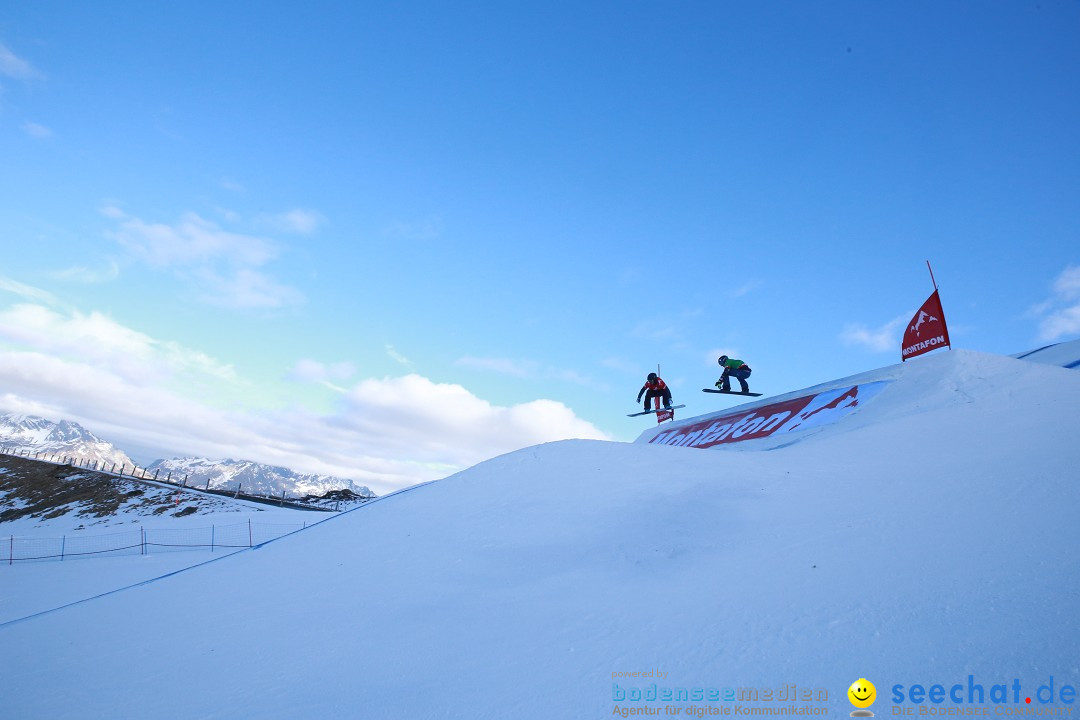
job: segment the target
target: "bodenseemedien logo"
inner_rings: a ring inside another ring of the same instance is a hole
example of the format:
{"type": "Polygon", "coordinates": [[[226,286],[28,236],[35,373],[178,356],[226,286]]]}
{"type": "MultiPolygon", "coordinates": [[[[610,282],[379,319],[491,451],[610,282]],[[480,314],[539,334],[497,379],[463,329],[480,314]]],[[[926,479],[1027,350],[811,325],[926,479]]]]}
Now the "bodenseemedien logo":
{"type": "Polygon", "coordinates": [[[849,700],[856,709],[850,713],[850,717],[874,717],[874,713],[869,708],[874,702],[876,698],[876,688],[872,683],[864,678],[860,678],[851,685],[848,690],[848,696],[849,700]]]}

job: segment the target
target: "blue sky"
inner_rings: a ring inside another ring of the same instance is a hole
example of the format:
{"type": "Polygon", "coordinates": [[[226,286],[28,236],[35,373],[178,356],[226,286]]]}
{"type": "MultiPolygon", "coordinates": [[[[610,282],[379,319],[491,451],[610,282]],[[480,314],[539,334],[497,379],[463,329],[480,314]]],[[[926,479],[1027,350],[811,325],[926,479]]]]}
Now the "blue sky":
{"type": "Polygon", "coordinates": [[[932,261],[955,347],[1009,354],[1080,335],[1080,7],[1062,0],[1033,2],[647,3],[643,2],[401,3],[221,3],[17,3],[5,9],[0,30],[0,410],[78,419],[143,459],[190,454],[239,457],[346,475],[381,491],[430,478],[519,446],[569,436],[630,440],[652,420],[626,418],[645,374],[658,366],[690,413],[721,409],[731,401],[699,392],[715,381],[720,350],[751,363],[753,389],[778,394],[898,361],[902,327],[932,289],[925,262],[932,261]]]}

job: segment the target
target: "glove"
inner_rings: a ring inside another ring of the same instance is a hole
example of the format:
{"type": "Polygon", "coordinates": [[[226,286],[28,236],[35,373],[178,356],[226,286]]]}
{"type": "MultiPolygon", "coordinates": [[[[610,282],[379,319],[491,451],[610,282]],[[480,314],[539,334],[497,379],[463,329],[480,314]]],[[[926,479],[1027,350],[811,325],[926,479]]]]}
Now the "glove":
{"type": "Polygon", "coordinates": [[[720,380],[719,380],[715,383],[715,387],[719,389],[722,385],[722,381],[720,380]]]}

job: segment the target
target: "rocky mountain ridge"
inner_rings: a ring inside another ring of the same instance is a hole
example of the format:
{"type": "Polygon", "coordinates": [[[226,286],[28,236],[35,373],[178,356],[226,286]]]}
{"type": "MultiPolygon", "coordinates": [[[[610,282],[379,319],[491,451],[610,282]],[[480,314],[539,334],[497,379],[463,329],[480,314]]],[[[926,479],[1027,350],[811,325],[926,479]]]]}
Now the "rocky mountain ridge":
{"type": "MultiPolygon", "coordinates": [[[[157,460],[145,469],[149,472],[158,471],[161,478],[171,477],[173,482],[185,481],[190,487],[216,489],[241,489],[244,493],[262,495],[314,496],[337,490],[347,490],[360,497],[376,497],[371,490],[348,479],[333,476],[298,472],[285,468],[244,460],[214,460],[203,458],[190,457],[157,460]]],[[[15,455],[64,457],[78,464],[96,463],[103,470],[127,468],[129,472],[135,464],[127,454],[74,421],[66,420],[55,421],[36,416],[11,413],[0,415],[0,452],[15,455]]]]}

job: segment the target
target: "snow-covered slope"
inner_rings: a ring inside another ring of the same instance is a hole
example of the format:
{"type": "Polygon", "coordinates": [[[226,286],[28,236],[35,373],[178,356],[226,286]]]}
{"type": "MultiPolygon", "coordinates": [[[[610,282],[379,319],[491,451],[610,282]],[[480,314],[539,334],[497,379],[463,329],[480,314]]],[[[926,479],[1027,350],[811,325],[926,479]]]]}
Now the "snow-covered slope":
{"type": "Polygon", "coordinates": [[[291,496],[321,495],[329,491],[345,489],[364,497],[375,497],[368,487],[358,485],[351,480],[325,475],[298,473],[283,467],[270,466],[248,461],[226,459],[217,461],[201,458],[177,458],[169,460],[159,460],[148,466],[151,471],[160,470],[160,476],[165,478],[170,472],[174,479],[186,478],[189,486],[203,488],[209,483],[209,488],[235,490],[239,485],[245,493],[260,495],[279,495],[284,491],[291,496]]]}
{"type": "Polygon", "coordinates": [[[95,536],[116,528],[144,525],[159,529],[180,524],[177,520],[186,518],[203,525],[242,514],[244,521],[254,516],[275,517],[312,515],[308,512],[292,510],[283,511],[273,507],[222,496],[192,491],[182,491],[174,486],[18,457],[0,456],[0,536],[30,540],[68,536],[95,536]]]}
{"type": "MultiPolygon", "coordinates": [[[[983,686],[989,715],[992,686],[1008,685],[1008,710],[1063,709],[1060,691],[1080,684],[1080,571],[1073,555],[1080,544],[1077,423],[1080,372],[1004,357],[952,350],[832,384],[891,381],[874,399],[833,423],[789,434],[784,443],[755,440],[708,449],[582,441],[554,443],[507,454],[441,481],[380,499],[257,549],[60,610],[0,626],[0,645],[10,660],[4,672],[3,704],[12,717],[96,717],[597,718],[640,709],[699,717],[740,707],[842,716],[852,710],[845,691],[859,677],[878,684],[877,715],[919,714],[906,694],[914,685],[983,686]],[[798,702],[725,700],[725,688],[791,688],[827,699],[798,702]],[[663,692],[716,688],[718,700],[665,701],[663,692]],[[1041,686],[1051,684],[1054,701],[1042,705],[1041,686]]],[[[20,566],[0,568],[6,592],[18,592],[20,566]]],[[[934,710],[965,709],[949,695],[934,710]]]]}
{"type": "Polygon", "coordinates": [[[1080,369],[1080,340],[1047,346],[1013,356],[1028,361],[1055,365],[1071,369],[1080,369]]]}
{"type": "Polygon", "coordinates": [[[114,464],[118,469],[125,464],[130,472],[133,462],[125,453],[98,437],[75,421],[62,420],[57,422],[34,416],[15,414],[2,414],[0,418],[0,448],[9,453],[23,453],[64,456],[83,462],[96,462],[108,468],[114,464]]]}

